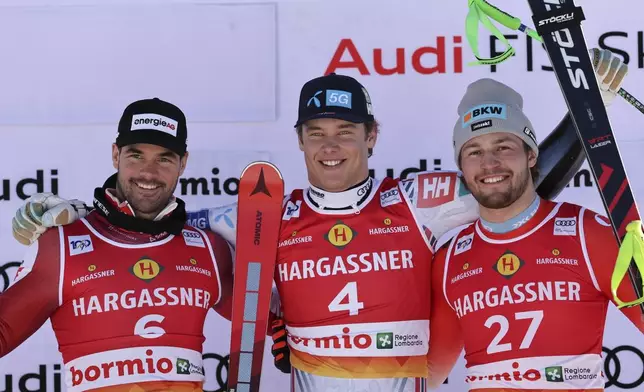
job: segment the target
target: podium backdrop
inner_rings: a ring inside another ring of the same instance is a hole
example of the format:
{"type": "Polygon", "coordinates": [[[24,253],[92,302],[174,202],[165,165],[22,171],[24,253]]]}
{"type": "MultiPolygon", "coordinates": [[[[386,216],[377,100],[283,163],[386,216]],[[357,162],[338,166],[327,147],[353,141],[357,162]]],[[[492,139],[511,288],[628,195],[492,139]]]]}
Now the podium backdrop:
{"type": "MultiPolygon", "coordinates": [[[[182,107],[188,117],[190,160],[176,193],[186,201],[189,209],[234,202],[240,170],[251,160],[264,159],[276,163],[285,177],[287,190],[307,186],[306,173],[293,126],[296,120],[298,95],[303,82],[329,71],[357,77],[371,93],[375,116],[383,126],[370,164],[376,177],[405,175],[414,170],[454,169],[451,138],[458,103],[468,84],[481,77],[493,77],[514,87],[525,97],[525,109],[541,141],[560,120],[567,109],[542,45],[521,34],[505,30],[518,53],[499,67],[466,65],[473,59],[464,34],[467,1],[407,0],[242,1],[182,0],[4,0],[0,1],[0,146],[0,290],[8,286],[26,249],[12,240],[10,219],[25,198],[37,191],[54,191],[65,197],[91,201],[93,189],[112,173],[110,153],[120,115],[127,104],[141,98],[158,97],[182,107]]],[[[641,17],[644,7],[641,0],[579,1],[587,18],[583,25],[589,47],[611,48],[630,63],[625,89],[644,98],[644,28],[641,17]]],[[[0,391],[61,391],[65,390],[61,358],[49,323],[0,362],[0,391]]],[[[644,337],[611,306],[604,336],[609,391],[624,389],[644,392],[644,337]]],[[[608,111],[640,209],[644,208],[644,177],[641,173],[641,155],[644,150],[644,116],[618,97],[608,111]]],[[[226,378],[225,357],[228,351],[230,324],[211,311],[206,326],[205,365],[208,391],[222,391],[226,378]]],[[[586,164],[558,199],[579,203],[598,211],[604,211],[594,182],[586,164]]],[[[289,377],[274,369],[267,345],[262,392],[287,390],[289,377]]],[[[532,25],[527,1],[496,0],[495,4],[532,25]]],[[[441,391],[465,391],[462,358],[441,391]]],[[[503,51],[502,45],[483,31],[480,40],[482,55],[503,51]]],[[[559,333],[573,335],[577,331],[562,329],[559,333]]]]}

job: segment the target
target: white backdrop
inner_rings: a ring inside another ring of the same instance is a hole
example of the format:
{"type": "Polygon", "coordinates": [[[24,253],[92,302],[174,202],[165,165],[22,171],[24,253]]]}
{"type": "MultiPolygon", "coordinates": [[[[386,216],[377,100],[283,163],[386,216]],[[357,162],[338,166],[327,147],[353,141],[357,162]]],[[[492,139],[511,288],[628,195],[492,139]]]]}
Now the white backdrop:
{"type": "MultiPolygon", "coordinates": [[[[382,131],[371,164],[376,176],[398,175],[407,168],[453,169],[450,138],[459,100],[470,82],[481,77],[493,77],[509,84],[525,95],[525,109],[540,140],[563,118],[566,108],[553,72],[541,69],[549,63],[542,47],[521,35],[512,40],[518,55],[495,69],[465,65],[473,59],[464,35],[466,1],[411,0],[237,1],[233,3],[213,0],[1,0],[0,5],[0,130],[3,152],[0,158],[0,277],[15,275],[14,261],[21,260],[25,248],[12,240],[10,218],[22,202],[19,192],[56,191],[63,197],[91,200],[93,190],[111,173],[110,148],[121,111],[133,100],[157,96],[181,106],[189,121],[189,147],[191,158],[184,178],[201,179],[208,187],[181,185],[177,189],[191,209],[234,202],[237,176],[248,161],[265,158],[279,165],[289,190],[306,185],[306,175],[294,130],[299,90],[304,82],[329,70],[357,77],[369,90],[382,131]],[[20,179],[36,179],[40,170],[42,178],[39,190],[34,182],[18,188],[20,179]],[[377,70],[395,68],[397,63],[401,74],[383,75],[377,70]]],[[[610,2],[576,0],[588,18],[583,24],[589,46],[609,46],[630,60],[625,89],[644,98],[644,44],[641,0],[610,2]]],[[[19,348],[0,360],[0,391],[61,391],[61,359],[49,322],[19,348]]],[[[608,110],[637,201],[644,207],[644,177],[640,173],[638,157],[644,149],[642,115],[619,98],[608,110]]],[[[211,311],[206,328],[207,390],[219,390],[218,365],[228,351],[229,323],[211,311]]],[[[603,345],[610,349],[625,345],[644,351],[644,338],[611,307],[603,345]]],[[[585,187],[583,179],[580,186],[567,188],[558,199],[584,204],[600,212],[603,208],[594,184],[585,187]]],[[[617,382],[633,385],[644,372],[644,364],[634,352],[619,352],[621,370],[617,382]]],[[[287,390],[288,377],[275,370],[267,347],[262,392],[287,390]]],[[[532,25],[526,1],[498,0],[494,3],[532,25]]],[[[463,363],[462,358],[441,391],[463,391],[463,363]]],[[[481,54],[490,54],[489,35],[481,33],[481,54]]],[[[630,390],[644,391],[644,383],[630,390]]]]}

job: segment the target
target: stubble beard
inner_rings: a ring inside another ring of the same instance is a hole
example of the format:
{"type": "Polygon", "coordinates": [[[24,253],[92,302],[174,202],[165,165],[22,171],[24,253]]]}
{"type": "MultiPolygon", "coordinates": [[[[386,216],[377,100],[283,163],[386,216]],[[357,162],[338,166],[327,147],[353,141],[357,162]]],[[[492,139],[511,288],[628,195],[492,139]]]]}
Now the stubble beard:
{"type": "MultiPolygon", "coordinates": [[[[500,209],[507,208],[519,199],[527,189],[530,179],[530,174],[529,170],[524,170],[516,179],[516,183],[511,183],[509,189],[500,192],[488,193],[472,191],[473,196],[481,206],[490,209],[500,209]]],[[[474,187],[470,187],[471,190],[474,187]]]]}

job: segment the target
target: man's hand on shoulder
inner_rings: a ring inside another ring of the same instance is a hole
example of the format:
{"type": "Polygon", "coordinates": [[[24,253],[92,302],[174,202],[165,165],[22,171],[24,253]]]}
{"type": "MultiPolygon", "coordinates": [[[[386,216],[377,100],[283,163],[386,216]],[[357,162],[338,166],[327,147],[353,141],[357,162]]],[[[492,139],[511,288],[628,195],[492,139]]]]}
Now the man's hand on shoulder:
{"type": "Polygon", "coordinates": [[[41,234],[51,227],[69,224],[87,215],[90,209],[84,202],[75,199],[67,200],[51,193],[37,193],[25,200],[25,202],[17,211],[15,216],[12,220],[12,230],[14,238],[23,245],[30,245],[39,238],[41,234]]]}

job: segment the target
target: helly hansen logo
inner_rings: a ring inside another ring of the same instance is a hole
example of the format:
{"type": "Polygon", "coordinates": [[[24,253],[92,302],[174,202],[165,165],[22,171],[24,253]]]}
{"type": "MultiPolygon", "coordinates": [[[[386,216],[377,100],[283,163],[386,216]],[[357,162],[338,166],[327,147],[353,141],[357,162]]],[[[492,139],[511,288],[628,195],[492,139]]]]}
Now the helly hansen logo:
{"type": "Polygon", "coordinates": [[[91,239],[89,235],[83,235],[79,236],[68,236],[69,251],[71,256],[92,252],[94,250],[93,245],[91,239]]]}
{"type": "Polygon", "coordinates": [[[464,116],[462,122],[462,127],[464,128],[472,122],[484,119],[495,118],[506,119],[506,111],[507,113],[506,105],[502,104],[488,104],[477,106],[469,110],[464,116]]]}
{"type": "Polygon", "coordinates": [[[420,208],[429,208],[438,206],[453,201],[455,196],[456,174],[454,173],[443,173],[435,172],[433,173],[423,173],[418,176],[418,195],[417,206],[420,208]]]}

